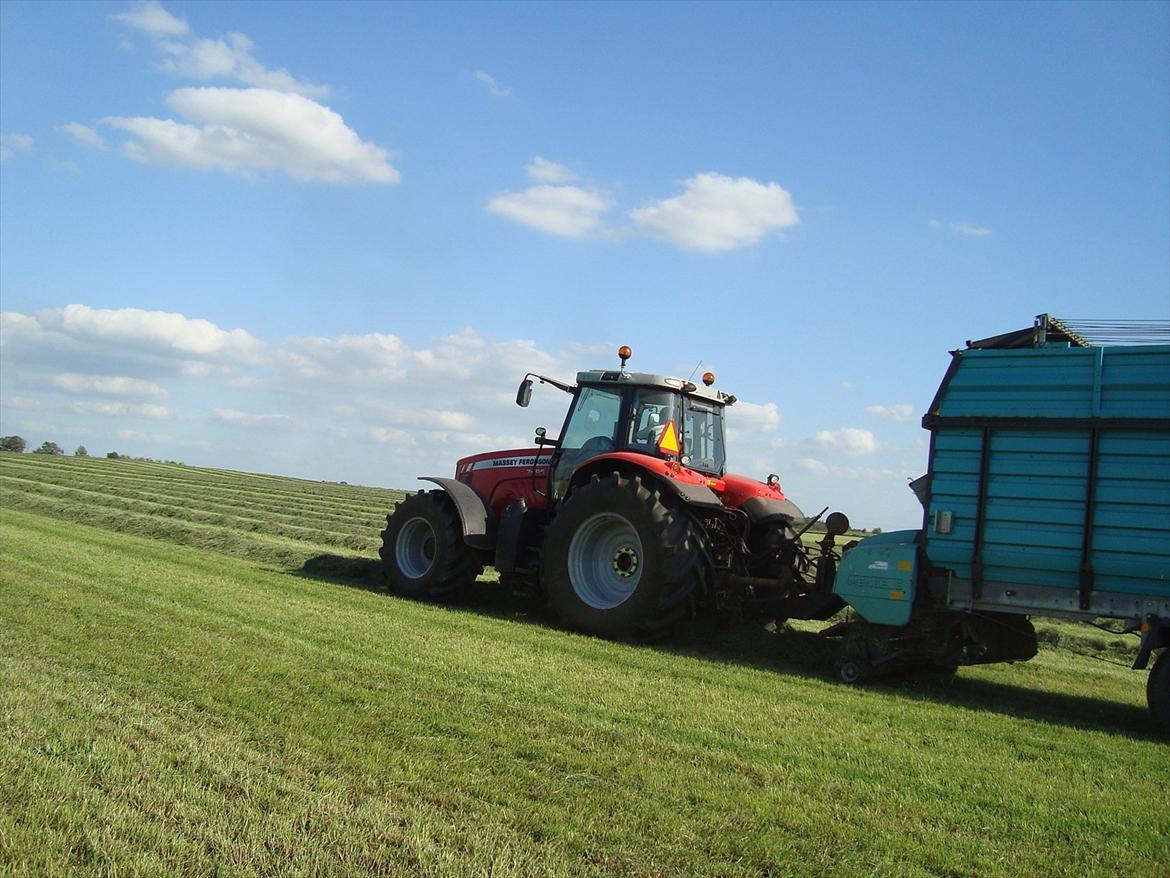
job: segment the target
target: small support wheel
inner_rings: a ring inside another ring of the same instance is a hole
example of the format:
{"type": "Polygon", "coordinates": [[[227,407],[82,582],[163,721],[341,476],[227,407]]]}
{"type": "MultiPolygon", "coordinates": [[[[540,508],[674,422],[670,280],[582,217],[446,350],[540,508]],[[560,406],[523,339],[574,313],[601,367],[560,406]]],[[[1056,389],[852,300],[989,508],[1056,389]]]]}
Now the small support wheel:
{"type": "Polygon", "coordinates": [[[854,650],[841,652],[834,662],[834,674],[842,682],[849,685],[858,685],[864,683],[872,677],[873,671],[872,665],[867,657],[854,650]]]}

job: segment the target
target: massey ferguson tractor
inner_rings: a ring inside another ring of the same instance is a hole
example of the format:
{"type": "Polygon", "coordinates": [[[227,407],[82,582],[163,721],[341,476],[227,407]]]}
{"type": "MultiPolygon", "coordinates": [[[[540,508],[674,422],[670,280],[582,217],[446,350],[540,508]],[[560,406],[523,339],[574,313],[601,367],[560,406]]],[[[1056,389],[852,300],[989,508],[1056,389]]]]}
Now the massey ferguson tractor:
{"type": "Polygon", "coordinates": [[[688,380],[625,370],[632,351],[623,345],[620,369],[579,372],[574,385],[529,372],[518,389],[517,405],[528,406],[535,379],[571,396],[560,438],[549,438],[544,428],[536,428],[535,447],[483,453],[458,460],[454,478],[422,477],[438,488],[407,497],[388,518],[380,552],[390,588],[399,595],[430,601],[453,600],[469,587],[487,564],[497,569],[504,584],[550,606],[565,626],[606,638],[648,640],[665,636],[683,617],[730,606],[776,618],[827,619],[845,605],[832,591],[837,561],[833,540],[849,528],[841,513],[830,514],[818,556],[810,559],[795,528],[812,525],[783,493],[776,474],[763,481],[725,472],[724,410],[736,397],[713,388],[714,374],[705,373],[702,387],[688,380]]]}

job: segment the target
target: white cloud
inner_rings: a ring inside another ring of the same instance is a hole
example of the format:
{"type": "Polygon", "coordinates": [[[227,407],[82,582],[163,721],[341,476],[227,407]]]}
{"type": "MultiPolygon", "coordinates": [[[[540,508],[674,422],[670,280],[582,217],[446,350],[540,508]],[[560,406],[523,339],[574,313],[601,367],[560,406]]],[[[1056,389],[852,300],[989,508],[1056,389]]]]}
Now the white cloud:
{"type": "Polygon", "coordinates": [[[796,465],[802,469],[815,475],[825,475],[829,473],[829,467],[821,461],[814,458],[802,458],[795,461],[796,465]]]}
{"type": "Polygon", "coordinates": [[[299,376],[307,378],[329,377],[339,381],[349,381],[360,378],[381,378],[393,381],[402,379],[403,372],[399,365],[408,354],[408,348],[401,340],[391,334],[372,333],[359,336],[342,336],[336,339],[315,337],[286,339],[284,349],[291,359],[294,369],[299,376]]]}
{"type": "Polygon", "coordinates": [[[71,373],[63,373],[54,376],[53,382],[57,387],[75,393],[87,393],[94,392],[108,395],[161,397],[166,395],[166,391],[154,382],[122,376],[86,375],[71,373]]]}
{"type": "Polygon", "coordinates": [[[293,420],[284,414],[259,414],[249,413],[233,409],[221,408],[215,408],[213,414],[217,420],[225,423],[250,428],[261,428],[274,427],[291,424],[293,420]]]}
{"type": "Polygon", "coordinates": [[[973,237],[983,237],[991,234],[991,229],[981,226],[965,223],[952,223],[951,228],[955,231],[963,235],[973,237]]]}
{"type": "Polygon", "coordinates": [[[370,434],[373,439],[379,443],[390,444],[401,446],[412,446],[416,444],[416,439],[414,434],[404,430],[381,427],[371,427],[370,434]]]}
{"type": "Polygon", "coordinates": [[[877,450],[877,443],[876,438],[872,432],[861,428],[846,427],[836,431],[821,431],[816,434],[815,441],[820,446],[852,455],[870,454],[877,450]]]}
{"type": "Polygon", "coordinates": [[[930,221],[930,225],[935,228],[944,228],[961,235],[969,237],[984,237],[990,235],[992,230],[986,227],[965,222],[943,221],[935,219],[930,221]]]}
{"type": "Polygon", "coordinates": [[[869,414],[880,419],[900,422],[913,420],[915,414],[913,406],[909,404],[893,404],[891,405],[874,405],[866,406],[864,411],[869,414]]]}
{"type": "Polygon", "coordinates": [[[4,405],[10,408],[18,410],[36,410],[41,408],[41,402],[32,398],[20,396],[13,396],[4,400],[4,405]]]}
{"type": "Polygon", "coordinates": [[[549,234],[574,238],[582,238],[600,231],[603,227],[601,217],[611,206],[610,200],[602,193],[573,186],[538,185],[521,192],[505,193],[490,200],[486,206],[487,211],[549,234]]]}
{"type": "Polygon", "coordinates": [[[180,36],[189,33],[189,27],[186,21],[166,11],[159,3],[148,0],[137,5],[135,9],[129,12],[114,15],[113,18],[153,36],[180,36]]]}
{"type": "Polygon", "coordinates": [[[96,130],[88,126],[74,122],[61,126],[58,130],[66,134],[76,143],[82,146],[101,149],[105,146],[104,140],[96,130]]]}
{"type": "Polygon", "coordinates": [[[93,414],[112,417],[139,416],[155,419],[165,419],[171,417],[172,411],[165,406],[154,404],[136,404],[119,401],[76,401],[69,404],[70,410],[78,414],[85,415],[93,414]]]}
{"type": "Polygon", "coordinates": [[[756,244],[769,232],[798,224],[799,219],[789,192],[773,182],[764,183],[745,177],[735,179],[716,173],[701,173],[687,180],[682,194],[630,211],[629,215],[642,231],[684,248],[705,252],[724,251],[756,244]]]}
{"type": "Polygon", "coordinates": [[[247,85],[321,98],[329,95],[330,87],[299,80],[283,69],[270,69],[259,62],[253,54],[254,43],[245,35],[234,31],[219,39],[192,37],[187,22],[171,14],[158,3],[147,1],[131,12],[113,16],[117,20],[153,36],[155,47],[164,56],[160,66],[164,71],[190,80],[205,81],[216,79],[230,80],[247,85]]]}
{"type": "Polygon", "coordinates": [[[757,404],[739,401],[727,409],[726,416],[729,440],[733,440],[747,434],[775,433],[781,421],[781,416],[776,403],[757,404]]]}
{"type": "Polygon", "coordinates": [[[511,89],[503,87],[496,79],[484,71],[476,70],[473,74],[474,78],[486,86],[490,94],[494,97],[501,98],[508,97],[512,95],[511,89]]]}
{"type": "Polygon", "coordinates": [[[390,419],[399,425],[419,427],[438,428],[447,430],[468,431],[475,422],[475,418],[466,412],[451,410],[438,410],[426,408],[418,409],[412,409],[404,408],[390,413],[390,419]]]}
{"type": "Polygon", "coordinates": [[[225,331],[206,320],[186,317],[182,314],[136,309],[94,309],[84,305],[72,304],[60,309],[45,309],[31,318],[16,314],[9,322],[9,330],[31,338],[42,332],[55,332],[72,339],[98,341],[140,349],[172,352],[178,355],[212,357],[239,362],[253,362],[260,358],[265,348],[264,344],[248,333],[240,329],[225,331]]]}
{"type": "Polygon", "coordinates": [[[196,124],[146,117],[109,117],[102,121],[131,134],[122,151],[133,160],[151,164],[173,165],[246,174],[278,170],[299,181],[316,180],[332,183],[371,182],[389,184],[398,183],[400,175],[389,163],[386,151],[374,144],[361,140],[336,112],[304,96],[266,89],[184,88],[171,93],[167,102],[178,114],[196,124]]]}
{"type": "Polygon", "coordinates": [[[567,183],[576,179],[576,174],[566,166],[547,160],[540,156],[536,156],[525,168],[527,174],[530,179],[537,183],[557,185],[567,183]]]}
{"type": "Polygon", "coordinates": [[[274,70],[265,67],[252,54],[254,43],[242,33],[229,33],[222,39],[216,40],[203,38],[190,43],[168,42],[163,47],[168,56],[162,63],[163,69],[180,77],[202,81],[217,79],[233,80],[251,86],[319,98],[329,96],[329,87],[298,80],[283,69],[274,70]]]}
{"type": "Polygon", "coordinates": [[[30,151],[34,142],[32,137],[24,134],[14,133],[0,135],[0,161],[7,160],[18,154],[30,151]]]}
{"type": "Polygon", "coordinates": [[[869,481],[891,481],[904,484],[916,472],[915,468],[901,469],[894,467],[877,467],[843,466],[835,464],[827,464],[816,458],[801,458],[795,462],[799,469],[820,477],[832,477],[846,482],[869,481]]]}

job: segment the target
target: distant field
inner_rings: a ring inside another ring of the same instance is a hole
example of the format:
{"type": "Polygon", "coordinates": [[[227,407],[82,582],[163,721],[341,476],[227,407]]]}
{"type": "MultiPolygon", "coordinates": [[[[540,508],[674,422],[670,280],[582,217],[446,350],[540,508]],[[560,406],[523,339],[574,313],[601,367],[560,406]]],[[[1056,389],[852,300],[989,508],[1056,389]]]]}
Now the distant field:
{"type": "Polygon", "coordinates": [[[530,875],[1165,875],[1170,839],[1170,750],[1149,732],[1140,675],[1124,668],[1109,635],[1063,643],[1059,624],[1050,648],[1026,665],[962,669],[954,680],[904,680],[855,690],[828,681],[826,643],[799,630],[775,636],[735,623],[697,625],[671,648],[637,648],[566,634],[523,612],[488,582],[461,608],[440,608],[401,601],[376,591],[377,531],[401,493],[158,464],[0,454],[0,871],[13,874],[530,875]]]}

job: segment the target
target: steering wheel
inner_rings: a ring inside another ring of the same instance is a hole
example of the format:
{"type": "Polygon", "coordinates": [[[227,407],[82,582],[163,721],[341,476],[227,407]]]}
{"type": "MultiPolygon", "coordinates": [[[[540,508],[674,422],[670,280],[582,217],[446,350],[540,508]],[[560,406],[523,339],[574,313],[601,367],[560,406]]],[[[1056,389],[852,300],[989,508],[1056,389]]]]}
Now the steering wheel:
{"type": "Polygon", "coordinates": [[[615,450],[616,446],[613,440],[607,436],[594,436],[581,445],[581,451],[587,453],[602,453],[615,450]]]}

